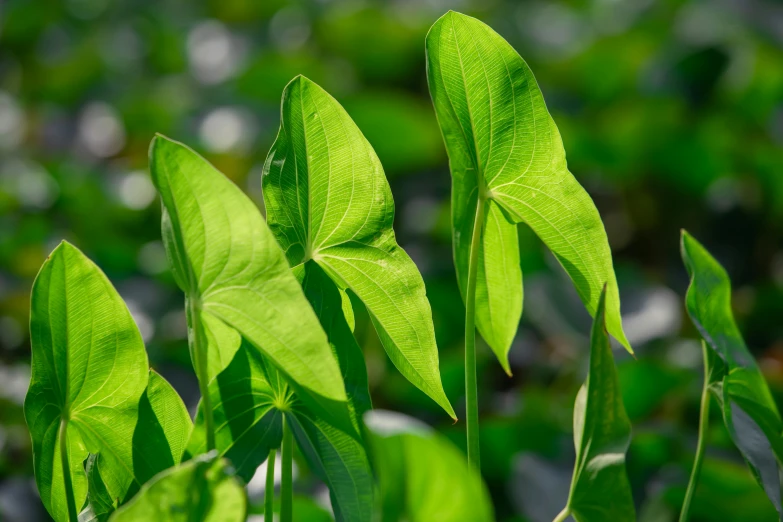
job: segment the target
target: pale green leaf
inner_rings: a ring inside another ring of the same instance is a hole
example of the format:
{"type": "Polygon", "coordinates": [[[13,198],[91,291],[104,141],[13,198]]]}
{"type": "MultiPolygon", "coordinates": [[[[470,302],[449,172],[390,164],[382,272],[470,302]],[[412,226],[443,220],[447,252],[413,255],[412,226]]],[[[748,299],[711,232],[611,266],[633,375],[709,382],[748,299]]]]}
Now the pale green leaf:
{"type": "Polygon", "coordinates": [[[502,282],[516,286],[521,280],[517,248],[511,245],[510,223],[526,223],[545,243],[568,273],[588,311],[595,315],[603,284],[607,284],[607,326],[610,333],[631,352],[621,324],[619,295],[606,233],[594,203],[567,168],[562,141],[531,70],[520,56],[504,39],[485,24],[471,17],[450,11],[433,25],[426,38],[428,84],[448,153],[452,178],[452,217],[455,263],[463,297],[466,292],[470,244],[480,197],[489,208],[479,219],[484,237],[480,259],[493,270],[502,271],[505,276],[479,277],[477,281],[477,327],[504,367],[508,368],[507,354],[517,327],[522,306],[522,291],[506,288],[502,282]]]}
{"type": "Polygon", "coordinates": [[[783,460],[783,423],[775,402],[756,362],[749,351],[735,322],[731,308],[731,282],[725,270],[696,239],[683,230],[681,245],[682,257],[691,279],[686,298],[686,310],[710,350],[708,354],[710,388],[721,406],[725,423],[729,433],[745,459],[757,481],[767,494],[783,522],[783,509],[781,499],[780,464],[783,460]]]}
{"type": "Polygon", "coordinates": [[[371,434],[372,457],[377,476],[380,497],[382,522],[396,522],[403,519],[412,522],[489,522],[494,520],[492,504],[486,487],[477,471],[469,466],[464,455],[449,441],[421,422],[401,414],[385,411],[374,410],[365,414],[365,422],[371,434]]]}
{"type": "Polygon", "coordinates": [[[242,522],[246,519],[247,503],[245,491],[238,481],[228,472],[226,460],[218,459],[211,453],[182,464],[174,468],[164,471],[152,478],[131,501],[113,513],[109,520],[113,522],[147,522],[151,521],[180,522],[242,522]]]}
{"type": "Polygon", "coordinates": [[[606,521],[631,522],[635,520],[635,510],[625,466],[626,453],[631,439],[631,425],[624,407],[608,333],[605,324],[604,294],[602,294],[595,317],[591,337],[591,351],[588,377],[577,396],[574,413],[574,435],[576,459],[567,508],[578,522],[602,522],[606,521]]]}
{"type": "Polygon", "coordinates": [[[32,436],[36,479],[43,503],[57,522],[68,519],[59,441],[61,421],[66,425],[69,466],[77,511],[84,505],[87,494],[87,479],[82,465],[89,454],[100,455],[100,476],[107,498],[120,503],[130,496],[152,475],[178,462],[190,430],[190,420],[180,398],[161,377],[149,373],[147,357],[140,334],[126,306],[104,274],[75,247],[63,241],[46,260],[33,286],[31,310],[32,378],[25,402],[25,416],[32,436]]]}
{"type": "MultiPolygon", "coordinates": [[[[153,180],[163,200],[163,237],[176,280],[186,294],[191,346],[208,343],[210,332],[214,334],[215,319],[236,330],[288,377],[304,401],[332,424],[351,430],[345,392],[338,365],[329,347],[327,340],[288,265],[284,256],[255,205],[239,188],[188,147],[158,135],[151,144],[150,161],[153,180]]],[[[207,367],[213,367],[215,355],[207,357],[207,367]]],[[[221,364],[226,365],[232,358],[220,356],[221,364]]],[[[208,352],[218,349],[210,345],[208,352]]],[[[192,355],[199,351],[192,348],[192,355]]]]}
{"type": "Polygon", "coordinates": [[[283,95],[280,130],[265,164],[263,178],[264,195],[269,225],[293,266],[313,260],[342,288],[350,288],[365,304],[385,349],[392,361],[404,376],[433,399],[453,417],[454,413],[442,387],[431,312],[422,278],[409,256],[397,245],[393,229],[394,207],[391,191],[375,152],[340,104],[321,88],[300,75],[287,86],[283,95]]]}

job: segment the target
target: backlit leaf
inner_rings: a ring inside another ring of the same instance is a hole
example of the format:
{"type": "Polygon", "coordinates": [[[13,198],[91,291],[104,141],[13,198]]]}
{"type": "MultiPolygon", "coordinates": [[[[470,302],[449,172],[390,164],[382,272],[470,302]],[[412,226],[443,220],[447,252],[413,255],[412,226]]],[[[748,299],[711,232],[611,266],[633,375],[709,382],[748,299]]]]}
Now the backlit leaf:
{"type": "Polygon", "coordinates": [[[609,332],[631,352],[621,324],[619,295],[606,234],[598,212],[590,197],[568,170],[562,141],[531,70],[515,50],[491,28],[476,19],[450,11],[433,25],[426,38],[428,84],[448,153],[452,178],[452,218],[455,262],[460,288],[466,294],[470,244],[475,221],[483,228],[477,283],[476,320],[478,329],[495,353],[502,366],[509,372],[508,351],[517,329],[522,307],[522,292],[518,245],[515,240],[516,224],[525,222],[540,237],[568,273],[588,311],[595,316],[602,287],[607,284],[606,322],[609,332]],[[480,198],[485,202],[484,212],[476,221],[480,198]]]}
{"type": "Polygon", "coordinates": [[[190,420],[180,398],[165,380],[150,371],[142,338],[126,306],[104,274],[75,247],[63,241],[46,260],[33,286],[31,310],[31,338],[33,354],[31,383],[25,402],[25,414],[33,441],[36,480],[43,503],[57,522],[68,520],[59,442],[61,422],[66,426],[69,467],[77,511],[84,505],[88,486],[83,464],[89,454],[100,455],[100,478],[107,498],[119,504],[123,502],[154,474],[180,461],[184,441],[189,437],[190,420]],[[138,439],[140,431],[146,434],[143,443],[138,439]]]}
{"type": "Polygon", "coordinates": [[[113,513],[109,520],[113,522],[145,522],[154,521],[177,522],[243,522],[246,516],[247,506],[246,494],[239,482],[229,473],[226,461],[219,459],[213,454],[204,455],[158,474],[149,481],[130,502],[113,513]]]}
{"type": "Polygon", "coordinates": [[[686,296],[686,308],[691,319],[709,348],[708,359],[709,364],[710,388],[721,406],[725,424],[734,442],[741,452],[756,479],[765,492],[783,520],[781,499],[780,464],[783,460],[783,422],[773,398],[757,364],[747,347],[735,322],[731,308],[731,283],[725,270],[696,239],[683,230],[681,245],[682,257],[692,281],[686,296]]]}
{"type": "Polygon", "coordinates": [[[298,76],[286,88],[283,95],[280,131],[265,163],[263,178],[264,195],[269,225],[293,266],[312,260],[319,265],[340,288],[350,288],[364,303],[387,353],[401,373],[454,417],[453,410],[442,388],[431,312],[422,278],[409,256],[397,245],[393,229],[394,206],[390,189],[377,156],[361,132],[338,102],[311,80],[298,76]]]}
{"type": "MultiPolygon", "coordinates": [[[[150,161],[153,180],[163,199],[163,238],[176,280],[186,295],[192,355],[200,351],[193,348],[197,343],[207,343],[213,325],[219,321],[236,330],[288,377],[304,401],[331,423],[351,432],[345,392],[338,365],[328,345],[327,340],[276,242],[256,206],[242,191],[201,157],[186,146],[158,135],[151,144],[150,161]]],[[[205,364],[212,368],[216,359],[213,353],[205,364]]],[[[219,366],[227,364],[232,357],[221,357],[219,366]]],[[[208,353],[217,349],[210,345],[208,353]]]]}
{"type": "Polygon", "coordinates": [[[604,294],[602,294],[595,317],[591,337],[591,350],[589,371],[587,379],[577,396],[574,413],[574,441],[577,454],[567,508],[578,522],[635,521],[635,510],[625,466],[626,453],[631,439],[631,425],[624,407],[608,333],[605,324],[604,294]]]}

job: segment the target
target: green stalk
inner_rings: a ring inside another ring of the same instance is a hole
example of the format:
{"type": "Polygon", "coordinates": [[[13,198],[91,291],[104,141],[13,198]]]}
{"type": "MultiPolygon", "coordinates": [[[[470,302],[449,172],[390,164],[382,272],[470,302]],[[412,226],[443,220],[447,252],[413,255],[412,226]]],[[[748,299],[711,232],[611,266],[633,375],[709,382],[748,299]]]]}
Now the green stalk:
{"type": "Polygon", "coordinates": [[[555,518],[552,522],[565,522],[565,520],[569,517],[571,513],[569,508],[565,507],[555,518]]]}
{"type": "Polygon", "coordinates": [[[292,510],[293,486],[292,470],[293,464],[293,434],[288,422],[284,415],[283,420],[283,438],[281,452],[282,477],[281,488],[281,497],[280,518],[281,522],[292,522],[293,517],[292,510]]]}
{"type": "Polygon", "coordinates": [[[697,486],[702,465],[706,444],[706,433],[709,421],[710,398],[709,389],[709,378],[708,355],[706,344],[702,341],[702,347],[704,363],[704,381],[701,399],[698,439],[695,458],[688,486],[682,508],[679,520],[681,522],[687,522],[689,515],[691,502],[697,486]]]}
{"type": "Polygon", "coordinates": [[[67,438],[67,427],[68,421],[64,414],[61,419],[59,430],[59,439],[61,462],[69,518],[69,522],[78,522],[78,514],[76,510],[76,506],[69,461],[67,438]]]}
{"type": "Polygon", "coordinates": [[[188,297],[187,302],[191,322],[194,363],[201,396],[201,404],[204,417],[206,436],[207,452],[214,450],[216,448],[215,439],[215,432],[213,412],[208,387],[209,382],[208,373],[208,360],[207,347],[200,321],[200,312],[197,299],[188,297]]]}
{"type": "Polygon", "coordinates": [[[276,449],[270,451],[267,463],[267,470],[265,491],[264,498],[264,520],[272,521],[274,518],[274,497],[275,481],[274,482],[275,471],[276,449]]]}
{"type": "Polygon", "coordinates": [[[477,205],[470,248],[469,268],[466,295],[465,344],[465,379],[468,463],[480,470],[479,421],[477,389],[475,342],[475,306],[478,259],[483,223],[485,199],[479,194],[477,205]]]}

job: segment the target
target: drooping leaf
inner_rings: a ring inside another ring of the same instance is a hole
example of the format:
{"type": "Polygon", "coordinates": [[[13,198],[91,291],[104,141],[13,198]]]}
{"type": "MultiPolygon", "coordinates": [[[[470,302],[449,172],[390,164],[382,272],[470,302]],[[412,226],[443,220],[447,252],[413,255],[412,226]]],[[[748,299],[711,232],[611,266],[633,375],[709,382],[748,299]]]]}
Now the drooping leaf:
{"type": "Polygon", "coordinates": [[[30,387],[25,402],[25,414],[33,441],[36,480],[43,503],[57,522],[68,520],[59,442],[61,422],[65,424],[70,474],[73,485],[76,510],[81,509],[85,502],[88,484],[83,465],[89,454],[100,455],[100,477],[106,498],[121,504],[154,474],[180,461],[183,440],[187,439],[190,429],[190,420],[181,400],[165,380],[155,374],[150,377],[146,353],[141,336],[126,306],[104,274],[75,247],[63,241],[46,260],[33,286],[31,310],[32,374],[30,387]],[[141,429],[150,436],[140,445],[137,434],[141,429]]]}
{"type": "Polygon", "coordinates": [[[113,513],[109,520],[113,522],[144,522],[155,521],[178,522],[243,522],[246,516],[247,506],[246,494],[239,482],[229,473],[226,461],[216,458],[215,454],[211,453],[186,462],[174,468],[161,472],[144,485],[137,495],[128,503],[113,513]]]}
{"type": "MultiPolygon", "coordinates": [[[[153,180],[163,200],[163,238],[176,280],[186,295],[191,347],[203,346],[219,321],[236,330],[286,375],[303,400],[328,421],[351,433],[352,428],[346,403],[346,397],[338,365],[328,345],[327,340],[288,265],[284,256],[255,205],[240,189],[197,154],[181,144],[158,135],[151,144],[150,161],[153,180]]],[[[205,364],[212,367],[216,359],[212,354],[205,364]]],[[[220,356],[221,364],[227,364],[232,358],[220,356]]],[[[217,348],[210,346],[207,354],[217,348]]],[[[192,355],[200,351],[192,348],[192,355]]]]}
{"type": "Polygon", "coordinates": [[[691,319],[709,348],[708,356],[710,388],[720,405],[728,432],[739,449],[759,484],[764,490],[783,521],[783,508],[781,502],[780,468],[783,461],[783,421],[762,374],[746,345],[736,324],[731,309],[731,283],[725,270],[696,239],[683,230],[681,243],[682,257],[691,279],[686,298],[686,308],[691,319]]]}
{"type": "Polygon", "coordinates": [[[79,515],[79,522],[102,522],[108,519],[109,515],[118,508],[118,500],[111,497],[100,474],[100,454],[90,454],[86,460],[84,465],[88,483],[87,506],[79,515]]]}
{"type": "Polygon", "coordinates": [[[286,88],[283,95],[280,131],[265,163],[263,183],[268,223],[293,267],[311,260],[319,265],[340,288],[350,288],[364,303],[387,353],[401,373],[454,417],[453,410],[442,388],[431,312],[422,278],[409,256],[397,245],[393,229],[394,206],[390,189],[377,156],[361,132],[338,102],[311,80],[298,76],[286,88]]]}
{"type": "Polygon", "coordinates": [[[482,228],[477,285],[476,317],[478,330],[492,348],[504,369],[508,370],[508,351],[517,329],[522,307],[522,292],[516,224],[525,222],[540,237],[568,273],[588,311],[595,316],[603,284],[607,284],[606,320],[609,332],[631,352],[621,324],[619,295],[606,233],[597,210],[590,197],[568,170],[562,141],[531,70],[520,56],[504,39],[485,24],[471,17],[450,11],[433,25],[426,38],[428,84],[449,157],[452,180],[452,218],[455,264],[463,297],[466,291],[471,238],[476,221],[482,228]],[[483,203],[483,214],[477,217],[480,199],[483,203]]]}
{"type": "Polygon", "coordinates": [[[488,492],[477,471],[469,466],[464,455],[447,440],[419,421],[397,413],[375,410],[365,414],[365,422],[371,434],[372,457],[378,480],[382,522],[405,520],[412,522],[460,522],[464,521],[487,522],[494,520],[492,504],[488,492]]]}
{"type": "Polygon", "coordinates": [[[577,395],[574,414],[574,436],[576,459],[567,508],[577,522],[630,521],[635,521],[635,510],[625,466],[625,457],[631,438],[631,425],[623,405],[620,387],[605,321],[605,294],[601,295],[595,316],[591,337],[591,351],[588,378],[577,395]]]}
{"type": "MultiPolygon", "coordinates": [[[[287,386],[274,386],[270,381],[264,361],[258,351],[243,342],[230,364],[209,384],[209,389],[216,427],[215,440],[219,455],[229,460],[240,478],[249,483],[259,465],[268,457],[270,450],[280,447],[282,439],[282,414],[278,408],[289,401],[291,393],[287,386]]],[[[196,418],[193,433],[187,449],[186,459],[203,453],[207,450],[203,411],[200,404],[196,418]]]]}

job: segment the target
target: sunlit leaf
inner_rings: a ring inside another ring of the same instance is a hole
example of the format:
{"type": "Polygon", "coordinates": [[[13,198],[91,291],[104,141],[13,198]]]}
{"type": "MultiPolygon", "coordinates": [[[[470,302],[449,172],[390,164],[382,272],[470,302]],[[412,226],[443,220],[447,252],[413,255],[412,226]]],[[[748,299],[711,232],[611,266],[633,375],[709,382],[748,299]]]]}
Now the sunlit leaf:
{"type": "Polygon", "coordinates": [[[724,420],[729,433],[742,454],[756,479],[765,492],[783,520],[781,499],[780,464],[783,460],[783,422],[773,398],[757,364],[747,347],[735,322],[731,308],[731,284],[727,273],[700,243],[683,230],[681,243],[682,257],[691,279],[686,298],[686,308],[691,319],[709,348],[708,356],[710,388],[721,406],[724,420]]]}
{"type": "Polygon", "coordinates": [[[57,522],[69,520],[60,452],[61,423],[65,427],[71,478],[77,511],[84,505],[88,486],[83,464],[89,454],[100,455],[100,477],[104,499],[111,499],[111,503],[122,503],[154,474],[179,462],[190,428],[190,420],[180,398],[163,378],[150,372],[142,338],[126,306],[104,274],[75,247],[63,241],[52,253],[42,267],[33,287],[31,310],[31,331],[33,356],[31,384],[25,402],[25,415],[33,440],[36,480],[43,503],[57,522]]]}
{"type": "Polygon", "coordinates": [[[516,225],[525,222],[545,243],[568,273],[588,311],[595,315],[603,284],[607,284],[606,322],[609,332],[631,352],[621,324],[619,295],[608,241],[598,212],[590,197],[568,170],[562,141],[531,70],[515,50],[491,28],[476,19],[450,11],[434,24],[426,38],[428,84],[448,153],[452,178],[452,217],[455,263],[463,297],[466,292],[471,237],[475,221],[482,227],[476,307],[477,328],[508,372],[508,351],[517,329],[522,307],[522,291],[516,225]],[[477,217],[480,200],[484,201],[484,214],[477,217]]]}
{"type": "Polygon", "coordinates": [[[595,316],[591,337],[591,351],[588,377],[577,396],[574,413],[574,436],[576,459],[567,509],[578,522],[635,521],[635,510],[625,466],[626,453],[631,439],[631,425],[624,407],[608,333],[605,324],[604,294],[602,294],[595,316]]]}
{"type": "MultiPolygon", "coordinates": [[[[195,355],[202,353],[215,324],[223,323],[237,331],[287,376],[303,400],[328,421],[348,431],[352,430],[340,371],[326,338],[277,244],[256,206],[239,188],[188,147],[158,135],[151,144],[150,161],[153,180],[163,199],[163,238],[176,280],[186,295],[191,351],[198,372],[200,363],[195,355]]],[[[213,368],[214,354],[203,363],[213,368]]],[[[220,358],[221,364],[228,364],[230,357],[220,358]]],[[[208,353],[218,349],[210,345],[208,353]]]]}
{"type": "Polygon", "coordinates": [[[397,245],[393,229],[394,207],[391,191],[375,152],[340,104],[321,88],[300,75],[288,85],[283,95],[280,131],[266,161],[263,177],[264,195],[269,225],[293,266],[312,261],[318,264],[340,288],[350,288],[364,303],[389,357],[406,378],[432,398],[453,417],[453,410],[442,388],[431,312],[422,278],[409,256],[397,245]]]}
{"type": "Polygon", "coordinates": [[[401,414],[385,411],[375,410],[365,414],[365,422],[371,434],[371,443],[374,466],[378,479],[382,522],[405,520],[412,522],[461,522],[465,521],[486,522],[494,520],[492,504],[486,487],[477,471],[469,466],[463,454],[447,440],[423,423],[401,414]]]}
{"type": "Polygon", "coordinates": [[[228,470],[226,461],[218,458],[213,453],[204,455],[173,468],[162,472],[151,479],[130,502],[113,513],[109,520],[113,522],[144,522],[155,521],[178,522],[243,522],[246,516],[247,506],[246,494],[239,482],[232,476],[228,470]]]}

